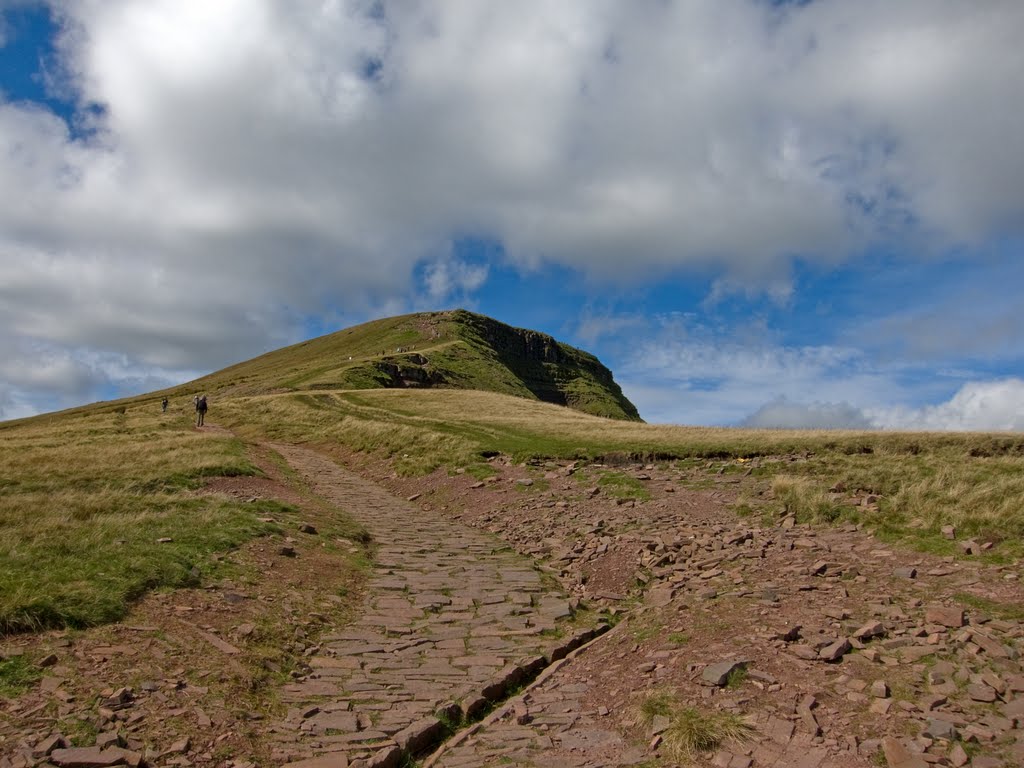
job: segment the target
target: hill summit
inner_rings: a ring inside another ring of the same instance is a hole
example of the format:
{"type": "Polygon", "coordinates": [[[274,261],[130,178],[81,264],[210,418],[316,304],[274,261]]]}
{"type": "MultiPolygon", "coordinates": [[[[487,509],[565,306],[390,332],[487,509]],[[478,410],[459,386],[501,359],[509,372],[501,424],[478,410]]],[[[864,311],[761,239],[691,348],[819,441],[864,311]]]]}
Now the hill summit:
{"type": "Polygon", "coordinates": [[[592,415],[640,421],[636,407],[625,397],[610,372],[594,355],[563,343],[549,335],[531,330],[513,327],[485,316],[460,309],[404,315],[370,322],[277,350],[206,376],[193,383],[224,396],[288,391],[385,388],[450,388],[492,391],[566,406],[592,415]]]}

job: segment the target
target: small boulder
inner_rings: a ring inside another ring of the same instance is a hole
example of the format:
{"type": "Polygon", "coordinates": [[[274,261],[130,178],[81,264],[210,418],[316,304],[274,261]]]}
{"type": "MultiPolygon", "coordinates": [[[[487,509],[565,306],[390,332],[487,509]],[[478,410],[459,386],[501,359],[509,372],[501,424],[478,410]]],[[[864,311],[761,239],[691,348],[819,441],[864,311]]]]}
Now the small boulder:
{"type": "Polygon", "coordinates": [[[938,605],[928,606],[925,616],[926,624],[936,624],[950,628],[959,628],[964,626],[965,620],[963,609],[938,605]]]}
{"type": "Polygon", "coordinates": [[[853,633],[853,637],[859,640],[864,641],[877,637],[883,636],[886,632],[884,625],[880,622],[869,622],[861,627],[853,633]]]}
{"type": "Polygon", "coordinates": [[[725,686],[728,682],[730,675],[736,670],[742,670],[746,668],[747,662],[742,660],[733,660],[731,661],[724,661],[707,666],[702,673],[702,679],[707,684],[719,687],[725,686]]]}
{"type": "Polygon", "coordinates": [[[957,731],[953,723],[944,720],[936,719],[930,719],[925,730],[921,733],[926,737],[935,740],[941,739],[947,741],[954,742],[957,738],[957,731]]]}
{"type": "Polygon", "coordinates": [[[843,638],[819,650],[818,656],[820,660],[832,663],[839,661],[842,657],[852,649],[849,639],[843,638]]]}

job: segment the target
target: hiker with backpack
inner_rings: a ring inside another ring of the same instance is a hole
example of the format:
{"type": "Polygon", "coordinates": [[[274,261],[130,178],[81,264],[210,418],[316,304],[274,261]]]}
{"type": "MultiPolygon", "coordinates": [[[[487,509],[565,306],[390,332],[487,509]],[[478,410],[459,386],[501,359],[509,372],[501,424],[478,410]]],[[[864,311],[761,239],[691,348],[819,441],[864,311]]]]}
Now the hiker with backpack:
{"type": "Polygon", "coordinates": [[[167,397],[163,397],[161,405],[162,405],[162,413],[166,413],[168,406],[169,402],[167,397]]]}
{"type": "Polygon", "coordinates": [[[196,400],[197,422],[197,427],[203,426],[206,413],[208,409],[207,398],[205,393],[196,400]]]}

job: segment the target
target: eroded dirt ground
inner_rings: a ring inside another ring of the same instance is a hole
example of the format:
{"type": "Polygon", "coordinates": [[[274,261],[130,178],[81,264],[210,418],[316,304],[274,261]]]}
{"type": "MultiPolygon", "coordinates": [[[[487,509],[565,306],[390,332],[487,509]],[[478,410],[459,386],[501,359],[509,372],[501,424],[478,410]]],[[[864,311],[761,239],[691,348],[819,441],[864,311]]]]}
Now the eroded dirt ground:
{"type": "Polygon", "coordinates": [[[204,588],[149,595],[124,622],[91,631],[4,638],[2,653],[44,664],[39,682],[2,705],[0,766],[69,765],[69,746],[120,764],[199,766],[298,765],[396,765],[411,754],[430,766],[672,766],[670,717],[648,722],[637,717],[644,700],[671,694],[676,706],[702,713],[730,713],[746,726],[745,736],[694,757],[693,764],[735,768],[751,766],[1016,766],[1024,763],[1024,682],[1018,654],[1021,641],[1019,568],[921,555],[884,545],[856,528],[810,528],[776,514],[770,501],[748,518],[734,512],[736,498],[763,499],[756,476],[663,465],[514,465],[498,456],[487,479],[442,472],[418,479],[399,479],[384,462],[321,446],[287,454],[290,472],[263,447],[264,479],[224,479],[205,491],[288,501],[301,510],[278,521],[282,532],[227,555],[224,571],[203,579],[204,588]],[[366,521],[376,537],[377,563],[354,570],[340,565],[349,554],[366,561],[366,547],[332,527],[337,506],[366,521]],[[600,481],[604,473],[630,477],[650,499],[634,502],[600,481]],[[554,665],[555,658],[591,637],[602,618],[612,629],[554,665]],[[394,517],[397,529],[373,528],[381,517],[394,517]],[[493,705],[492,715],[469,727],[493,705]]]}

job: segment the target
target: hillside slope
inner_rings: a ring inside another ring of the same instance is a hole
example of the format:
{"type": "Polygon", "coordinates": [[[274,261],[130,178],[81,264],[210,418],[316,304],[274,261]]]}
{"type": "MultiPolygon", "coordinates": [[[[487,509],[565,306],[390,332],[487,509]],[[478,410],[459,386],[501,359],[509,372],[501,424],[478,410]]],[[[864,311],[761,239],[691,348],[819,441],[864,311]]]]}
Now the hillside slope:
{"type": "Polygon", "coordinates": [[[311,390],[398,388],[448,388],[492,391],[565,406],[594,415],[630,420],[641,420],[636,408],[623,394],[610,372],[596,357],[539,332],[512,327],[482,315],[461,310],[406,315],[374,321],[278,350],[230,367],[173,390],[178,393],[199,388],[225,396],[311,390]]]}

